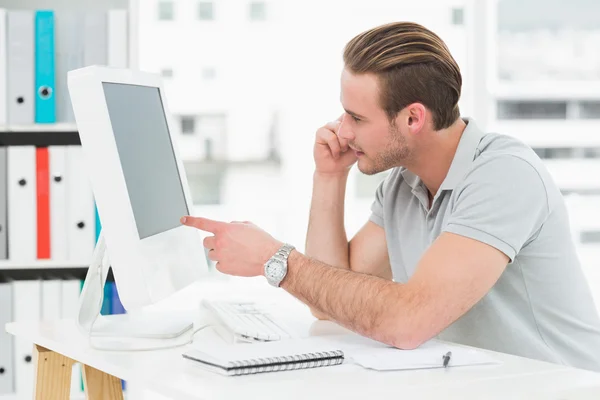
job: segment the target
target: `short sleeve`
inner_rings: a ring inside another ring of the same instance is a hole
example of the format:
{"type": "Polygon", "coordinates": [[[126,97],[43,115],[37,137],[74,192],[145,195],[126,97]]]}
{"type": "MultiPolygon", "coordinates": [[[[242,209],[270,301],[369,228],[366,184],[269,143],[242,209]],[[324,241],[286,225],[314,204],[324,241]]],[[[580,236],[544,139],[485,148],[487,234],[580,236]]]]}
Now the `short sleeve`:
{"type": "Polygon", "coordinates": [[[507,155],[486,161],[470,172],[456,189],[455,198],[451,206],[451,213],[443,230],[478,240],[496,248],[506,254],[512,263],[521,249],[539,231],[549,214],[548,194],[543,179],[533,165],[525,160],[515,156],[507,155]]]}
{"type": "Polygon", "coordinates": [[[372,202],[371,209],[371,214],[369,220],[382,227],[384,226],[383,209],[383,201],[384,185],[386,181],[385,178],[378,186],[376,190],[375,197],[374,201],[372,202]]]}

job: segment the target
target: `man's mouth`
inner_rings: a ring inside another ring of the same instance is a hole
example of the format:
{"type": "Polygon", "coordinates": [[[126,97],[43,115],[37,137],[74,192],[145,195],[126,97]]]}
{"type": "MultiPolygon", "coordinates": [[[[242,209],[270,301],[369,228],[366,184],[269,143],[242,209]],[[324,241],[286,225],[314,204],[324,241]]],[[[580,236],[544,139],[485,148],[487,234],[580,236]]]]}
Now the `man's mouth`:
{"type": "Polygon", "coordinates": [[[364,152],[359,150],[356,148],[350,145],[349,144],[349,148],[354,151],[357,156],[365,155],[364,154],[364,152]]]}

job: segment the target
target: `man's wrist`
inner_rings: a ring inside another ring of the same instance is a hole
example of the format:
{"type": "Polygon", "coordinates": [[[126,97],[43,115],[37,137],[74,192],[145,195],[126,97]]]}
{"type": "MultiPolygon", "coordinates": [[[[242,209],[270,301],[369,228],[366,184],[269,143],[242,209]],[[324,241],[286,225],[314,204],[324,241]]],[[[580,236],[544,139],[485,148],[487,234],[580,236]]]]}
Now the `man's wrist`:
{"type": "Polygon", "coordinates": [[[349,176],[350,171],[349,169],[344,171],[332,173],[326,173],[315,170],[314,174],[313,175],[313,180],[334,181],[338,181],[342,180],[343,181],[347,180],[349,176]]]}
{"type": "Polygon", "coordinates": [[[296,277],[296,273],[298,265],[302,262],[303,256],[300,252],[295,249],[293,249],[290,253],[287,260],[287,271],[286,275],[280,283],[280,287],[286,289],[293,286],[293,282],[296,277]]]}

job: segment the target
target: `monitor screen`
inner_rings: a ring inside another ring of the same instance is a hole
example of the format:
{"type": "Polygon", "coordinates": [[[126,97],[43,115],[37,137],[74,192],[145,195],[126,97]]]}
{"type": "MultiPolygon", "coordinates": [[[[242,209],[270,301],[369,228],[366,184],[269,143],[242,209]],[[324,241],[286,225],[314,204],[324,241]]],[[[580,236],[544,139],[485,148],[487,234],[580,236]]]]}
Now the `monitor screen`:
{"type": "Polygon", "coordinates": [[[169,133],[159,89],[155,87],[103,82],[104,94],[129,197],[140,239],[180,226],[180,217],[189,214],[169,133]]]}

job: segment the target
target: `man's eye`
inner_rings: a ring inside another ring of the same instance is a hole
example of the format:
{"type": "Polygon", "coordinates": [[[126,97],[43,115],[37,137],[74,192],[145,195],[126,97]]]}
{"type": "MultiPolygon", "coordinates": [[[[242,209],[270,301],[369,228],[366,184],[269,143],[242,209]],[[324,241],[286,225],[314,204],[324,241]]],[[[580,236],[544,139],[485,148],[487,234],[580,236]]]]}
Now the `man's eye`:
{"type": "Polygon", "coordinates": [[[361,120],[355,116],[351,116],[352,118],[355,122],[359,122],[361,120]]]}

